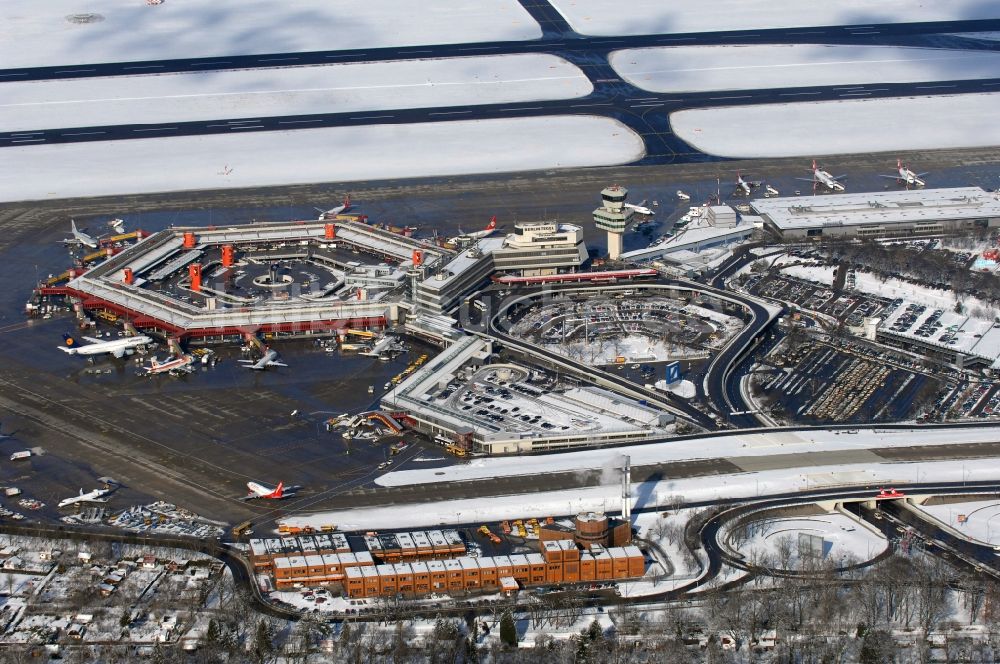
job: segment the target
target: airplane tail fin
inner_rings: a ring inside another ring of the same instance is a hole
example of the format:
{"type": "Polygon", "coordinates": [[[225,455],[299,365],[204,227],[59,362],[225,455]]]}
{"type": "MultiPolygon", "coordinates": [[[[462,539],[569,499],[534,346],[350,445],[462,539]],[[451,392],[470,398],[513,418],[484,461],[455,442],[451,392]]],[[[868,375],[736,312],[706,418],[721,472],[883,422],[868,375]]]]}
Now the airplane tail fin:
{"type": "Polygon", "coordinates": [[[84,491],[81,487],[79,491],[79,496],[83,497],[82,496],[84,495],[84,491]]]}
{"type": "Polygon", "coordinates": [[[66,347],[75,347],[77,344],[74,338],[68,333],[64,333],[62,336],[66,347]]]}
{"type": "Polygon", "coordinates": [[[281,498],[283,495],[283,482],[279,482],[279,484],[271,495],[272,498],[281,498]]]}
{"type": "Polygon", "coordinates": [[[72,231],[74,234],[78,232],[78,230],[75,224],[75,220],[71,218],[71,227],[72,231]]]}
{"type": "Polygon", "coordinates": [[[345,211],[350,208],[350,194],[346,194],[345,198],[343,203],[345,211]]]}
{"type": "Polygon", "coordinates": [[[485,230],[495,230],[497,224],[496,223],[496,219],[497,219],[495,215],[493,215],[490,220],[489,224],[487,225],[485,230]]]}
{"type": "Polygon", "coordinates": [[[813,159],[812,162],[812,169],[814,172],[817,168],[817,163],[815,159],[813,159]]]}

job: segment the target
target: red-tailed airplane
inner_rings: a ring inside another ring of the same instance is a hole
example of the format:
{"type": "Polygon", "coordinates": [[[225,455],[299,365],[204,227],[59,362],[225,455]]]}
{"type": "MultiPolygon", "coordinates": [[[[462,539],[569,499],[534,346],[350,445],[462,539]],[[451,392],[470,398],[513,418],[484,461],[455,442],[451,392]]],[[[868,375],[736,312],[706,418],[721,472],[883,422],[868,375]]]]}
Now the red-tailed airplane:
{"type": "Polygon", "coordinates": [[[497,222],[495,214],[491,218],[488,224],[483,230],[466,233],[449,239],[448,242],[452,244],[459,244],[460,242],[464,242],[481,239],[491,235],[497,230],[497,222]]]}
{"type": "Polygon", "coordinates": [[[811,179],[803,178],[795,178],[799,180],[811,182],[815,185],[822,185],[830,191],[841,192],[845,191],[845,186],[839,180],[843,179],[847,176],[840,176],[834,177],[827,171],[818,167],[815,158],[812,163],[812,173],[813,177],[811,179]]]}
{"type": "Polygon", "coordinates": [[[292,492],[300,487],[293,487],[285,488],[283,482],[279,482],[276,487],[270,487],[251,481],[247,483],[248,495],[242,500],[265,499],[271,499],[278,500],[289,497],[294,494],[292,492]]]}
{"type": "Polygon", "coordinates": [[[895,179],[898,183],[903,183],[908,187],[911,185],[918,187],[924,187],[925,181],[921,178],[928,173],[915,173],[902,163],[901,159],[897,158],[897,174],[893,175],[882,175],[881,173],[879,177],[895,179]]]}
{"type": "Polygon", "coordinates": [[[323,221],[334,218],[338,215],[348,211],[351,207],[350,196],[348,193],[344,199],[343,204],[322,212],[317,220],[323,221]]]}

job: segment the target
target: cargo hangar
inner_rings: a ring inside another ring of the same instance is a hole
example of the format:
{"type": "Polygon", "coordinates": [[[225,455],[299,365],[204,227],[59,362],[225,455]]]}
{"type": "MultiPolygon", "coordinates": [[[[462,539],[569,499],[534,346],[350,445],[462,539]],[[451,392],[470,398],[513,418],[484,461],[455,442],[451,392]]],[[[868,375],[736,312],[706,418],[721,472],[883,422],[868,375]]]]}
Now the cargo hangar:
{"type": "Polygon", "coordinates": [[[1000,227],[1000,199],[997,194],[978,187],[922,189],[879,192],[760,199],[752,202],[753,212],[761,217],[766,227],[772,230],[784,240],[798,240],[828,238],[855,239],[917,236],[949,232],[1000,227]]]}

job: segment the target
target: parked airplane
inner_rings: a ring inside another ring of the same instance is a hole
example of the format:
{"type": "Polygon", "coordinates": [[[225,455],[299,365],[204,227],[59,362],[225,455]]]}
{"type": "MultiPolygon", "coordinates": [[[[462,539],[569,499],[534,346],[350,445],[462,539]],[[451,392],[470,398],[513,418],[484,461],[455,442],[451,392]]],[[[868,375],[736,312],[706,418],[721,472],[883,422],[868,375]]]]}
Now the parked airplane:
{"type": "Polygon", "coordinates": [[[492,216],[488,225],[483,230],[466,233],[452,238],[449,238],[447,242],[451,244],[457,244],[474,240],[485,238],[493,234],[497,230],[496,215],[492,216]]]}
{"type": "Polygon", "coordinates": [[[288,365],[279,361],[279,356],[277,351],[267,348],[262,358],[256,361],[250,360],[239,360],[240,363],[252,370],[266,370],[268,367],[275,366],[287,367],[288,365]]]}
{"type": "Polygon", "coordinates": [[[79,346],[75,338],[68,334],[64,334],[63,337],[65,345],[57,347],[69,354],[89,356],[109,353],[118,359],[133,353],[135,348],[154,342],[150,336],[140,335],[105,341],[98,338],[84,336],[82,339],[90,343],[86,345],[79,346]]]}
{"type": "Polygon", "coordinates": [[[378,357],[387,357],[391,354],[398,353],[403,351],[403,345],[396,338],[389,336],[384,336],[376,341],[374,345],[370,349],[362,351],[359,354],[363,356],[378,357]]]}
{"type": "Polygon", "coordinates": [[[737,176],[735,193],[739,192],[748,197],[752,195],[752,190],[758,188],[762,185],[762,181],[747,181],[743,179],[740,171],[737,171],[737,176]]]}
{"type": "Polygon", "coordinates": [[[125,221],[120,218],[116,218],[108,221],[108,226],[117,233],[120,234],[124,233],[125,225],[125,221]]]}
{"type": "Polygon", "coordinates": [[[108,486],[105,488],[99,488],[85,493],[81,487],[79,495],[62,500],[58,503],[57,507],[61,508],[80,503],[89,502],[108,502],[103,498],[113,492],[116,487],[108,486]]]}
{"type": "Polygon", "coordinates": [[[317,220],[323,221],[334,218],[334,217],[347,211],[351,208],[350,196],[349,194],[345,196],[343,204],[325,211],[320,211],[321,213],[317,220]]]}
{"type": "Polygon", "coordinates": [[[812,161],[812,178],[795,178],[799,180],[811,182],[815,185],[820,184],[832,191],[841,192],[845,191],[845,187],[839,180],[843,179],[847,176],[842,175],[835,177],[828,172],[822,169],[817,166],[816,160],[812,161]]]}
{"type": "Polygon", "coordinates": [[[912,185],[917,187],[921,187],[925,186],[925,182],[922,178],[928,173],[915,173],[903,164],[901,159],[897,159],[897,174],[893,175],[878,175],[881,177],[894,179],[898,182],[906,184],[908,186],[912,185]]]}
{"type": "Polygon", "coordinates": [[[98,241],[90,235],[80,230],[76,227],[75,220],[71,220],[71,231],[72,237],[63,240],[63,243],[81,245],[92,248],[96,248],[98,245],[98,241]]]}
{"type": "Polygon", "coordinates": [[[625,203],[624,206],[626,208],[631,209],[637,214],[649,216],[655,215],[655,211],[645,206],[646,200],[642,200],[638,205],[634,204],[625,203]]]}
{"type": "Polygon", "coordinates": [[[256,482],[251,481],[247,483],[248,494],[242,500],[267,499],[273,499],[278,500],[294,496],[301,487],[295,486],[285,487],[282,481],[275,487],[269,487],[256,482]]]}
{"type": "Polygon", "coordinates": [[[147,376],[174,372],[187,371],[189,372],[194,361],[194,357],[188,354],[185,354],[160,362],[155,357],[151,359],[151,365],[142,367],[147,376]]]}

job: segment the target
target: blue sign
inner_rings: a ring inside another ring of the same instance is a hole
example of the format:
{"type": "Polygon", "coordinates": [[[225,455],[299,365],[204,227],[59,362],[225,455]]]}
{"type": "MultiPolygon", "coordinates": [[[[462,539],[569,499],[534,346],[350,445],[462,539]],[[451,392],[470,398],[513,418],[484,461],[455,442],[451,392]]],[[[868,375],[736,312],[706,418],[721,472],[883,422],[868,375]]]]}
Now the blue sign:
{"type": "Polygon", "coordinates": [[[665,365],[666,374],[665,375],[666,384],[671,384],[681,380],[680,361],[675,361],[665,365]]]}

